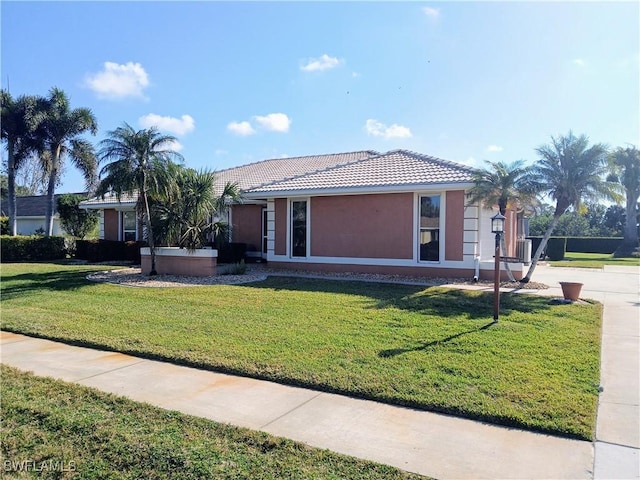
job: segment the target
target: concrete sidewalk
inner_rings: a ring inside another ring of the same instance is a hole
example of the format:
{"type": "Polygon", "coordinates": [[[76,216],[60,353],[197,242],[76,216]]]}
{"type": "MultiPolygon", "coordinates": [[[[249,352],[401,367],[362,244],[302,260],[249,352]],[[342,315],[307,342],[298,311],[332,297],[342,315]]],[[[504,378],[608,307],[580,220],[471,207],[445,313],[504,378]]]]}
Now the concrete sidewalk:
{"type": "Polygon", "coordinates": [[[2,362],[20,369],[96,388],[160,406],[301,441],[310,445],[387,464],[440,479],[513,479],[522,478],[555,479],[640,479],[639,434],[640,363],[638,357],[640,334],[639,303],[640,269],[629,268],[595,271],[541,267],[536,271],[535,280],[554,286],[540,294],[561,296],[558,280],[585,283],[581,297],[604,301],[601,383],[604,389],[599,402],[595,448],[594,444],[486,424],[469,420],[245,378],[226,375],[110,352],[77,347],[5,332],[1,334],[2,362]]]}

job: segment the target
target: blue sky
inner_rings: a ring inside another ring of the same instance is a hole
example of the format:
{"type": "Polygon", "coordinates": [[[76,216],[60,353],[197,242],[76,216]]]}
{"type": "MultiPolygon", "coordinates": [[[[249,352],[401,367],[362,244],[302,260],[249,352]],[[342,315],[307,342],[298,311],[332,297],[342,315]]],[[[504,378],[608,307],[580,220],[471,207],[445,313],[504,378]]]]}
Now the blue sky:
{"type": "MultiPolygon", "coordinates": [[[[383,151],[404,148],[479,167],[486,160],[536,160],[534,148],[569,130],[612,146],[640,145],[639,2],[369,2],[62,2],[17,2],[1,1],[1,84],[13,94],[46,94],[53,85],[63,89],[71,98],[72,107],[90,107],[99,121],[99,134],[91,139],[96,142],[125,121],[137,128],[155,125],[176,136],[187,166],[218,170],[263,159],[369,149],[383,151]]],[[[83,190],[81,176],[68,166],[58,193],[83,190]]]]}

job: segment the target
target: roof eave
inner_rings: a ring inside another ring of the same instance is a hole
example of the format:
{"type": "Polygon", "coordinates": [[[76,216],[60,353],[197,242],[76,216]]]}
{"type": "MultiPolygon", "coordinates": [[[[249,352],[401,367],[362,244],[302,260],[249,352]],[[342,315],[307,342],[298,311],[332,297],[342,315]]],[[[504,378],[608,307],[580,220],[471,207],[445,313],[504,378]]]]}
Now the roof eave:
{"type": "Polygon", "coordinates": [[[321,188],[284,190],[262,191],[254,192],[250,191],[245,193],[246,199],[278,198],[285,197],[331,196],[340,195],[374,194],[378,193],[406,193],[428,191],[465,190],[473,186],[473,182],[451,182],[449,183],[436,183],[401,185],[367,186],[357,187],[321,188]]]}

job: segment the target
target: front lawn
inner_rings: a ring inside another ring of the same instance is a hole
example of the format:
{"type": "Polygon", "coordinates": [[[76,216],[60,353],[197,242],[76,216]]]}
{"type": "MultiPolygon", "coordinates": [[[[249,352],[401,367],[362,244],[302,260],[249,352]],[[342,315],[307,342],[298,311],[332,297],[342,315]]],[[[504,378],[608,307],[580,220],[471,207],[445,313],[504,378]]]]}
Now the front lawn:
{"type": "Polygon", "coordinates": [[[636,266],[640,266],[640,258],[633,258],[629,257],[625,258],[615,258],[610,254],[567,252],[563,261],[549,261],[550,266],[563,267],[598,268],[602,269],[604,265],[636,266]]]}
{"type": "Polygon", "coordinates": [[[279,479],[393,479],[424,478],[389,467],[306,446],[300,443],[245,429],[233,427],[135,402],[89,388],[31,375],[2,365],[1,473],[2,478],[113,479],[279,479]]]}
{"type": "Polygon", "coordinates": [[[491,324],[493,295],[474,291],[371,283],[272,277],[266,281],[248,285],[152,289],[92,283],[83,278],[100,267],[47,264],[3,264],[2,269],[2,329],[89,345],[196,366],[478,419],[585,439],[593,437],[598,392],[601,304],[550,305],[547,298],[519,294],[503,295],[500,323],[491,324]]]}

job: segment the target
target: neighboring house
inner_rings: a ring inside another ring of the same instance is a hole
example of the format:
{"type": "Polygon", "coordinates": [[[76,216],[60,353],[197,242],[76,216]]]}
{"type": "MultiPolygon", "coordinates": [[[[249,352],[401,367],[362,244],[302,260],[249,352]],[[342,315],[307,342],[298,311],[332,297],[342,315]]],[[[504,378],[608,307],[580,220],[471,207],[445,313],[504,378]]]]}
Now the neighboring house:
{"type": "MultiPolygon", "coordinates": [[[[45,232],[46,209],[48,200],[46,195],[40,196],[26,196],[16,197],[17,221],[17,231],[18,235],[31,235],[40,231],[45,232]]],[[[61,195],[55,195],[55,207],[53,223],[53,235],[64,235],[57,210],[57,198],[61,195]]],[[[9,210],[8,199],[3,199],[1,203],[1,212],[3,216],[9,216],[9,210]]]]}
{"type": "MultiPolygon", "coordinates": [[[[232,228],[232,241],[246,243],[252,255],[264,258],[271,266],[292,269],[364,272],[434,276],[474,276],[477,259],[481,277],[493,277],[494,236],[490,230],[490,217],[497,212],[467,204],[466,192],[472,187],[473,169],[456,163],[404,150],[396,150],[385,153],[369,151],[267,160],[216,172],[218,191],[227,182],[238,182],[246,200],[229,208],[228,220],[232,228]]],[[[122,198],[120,202],[107,198],[83,202],[82,207],[102,209],[101,238],[126,239],[127,212],[134,212],[135,200],[122,198]]],[[[514,211],[507,213],[507,243],[510,257],[515,255],[519,222],[514,211]]],[[[522,264],[514,263],[513,269],[516,276],[521,275],[522,264]]],[[[135,220],[131,220],[131,228],[135,228],[135,220]]]]}

